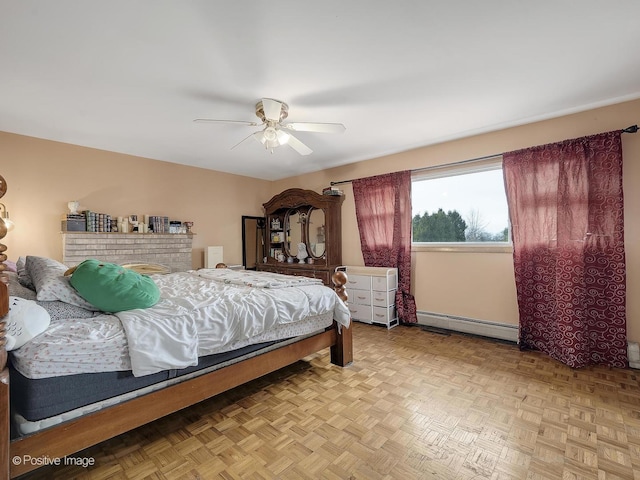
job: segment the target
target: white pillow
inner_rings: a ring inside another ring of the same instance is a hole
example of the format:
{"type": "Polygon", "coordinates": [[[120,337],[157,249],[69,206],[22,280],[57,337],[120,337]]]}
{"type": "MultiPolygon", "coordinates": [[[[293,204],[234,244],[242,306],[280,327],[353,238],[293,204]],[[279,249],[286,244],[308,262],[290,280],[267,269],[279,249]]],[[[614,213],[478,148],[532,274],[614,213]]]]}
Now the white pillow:
{"type": "Polygon", "coordinates": [[[27,256],[25,268],[33,283],[37,294],[37,300],[42,301],[53,301],[57,300],[89,310],[95,311],[97,309],[78,294],[78,292],[71,286],[69,277],[65,277],[64,274],[69,268],[65,265],[55,260],[43,257],[31,256],[27,256]]]}
{"type": "Polygon", "coordinates": [[[26,300],[19,297],[9,296],[9,313],[5,319],[6,323],[6,350],[9,351],[19,348],[32,339],[47,329],[50,323],[50,316],[45,309],[32,300],[26,300]]]}

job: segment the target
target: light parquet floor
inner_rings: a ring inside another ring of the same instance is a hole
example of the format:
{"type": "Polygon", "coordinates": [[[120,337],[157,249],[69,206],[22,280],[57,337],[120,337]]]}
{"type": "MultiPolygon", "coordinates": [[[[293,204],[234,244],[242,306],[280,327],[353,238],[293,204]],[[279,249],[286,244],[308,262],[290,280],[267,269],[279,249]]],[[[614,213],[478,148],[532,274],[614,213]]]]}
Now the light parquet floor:
{"type": "Polygon", "coordinates": [[[78,457],[95,459],[94,467],[46,467],[24,477],[30,479],[312,479],[543,480],[640,480],[640,388],[637,371],[601,367],[573,370],[536,352],[520,352],[516,345],[456,334],[444,335],[425,331],[418,327],[397,327],[391,330],[355,323],[354,328],[354,365],[343,369],[330,365],[328,350],[268,376],[79,453],[78,457]]]}

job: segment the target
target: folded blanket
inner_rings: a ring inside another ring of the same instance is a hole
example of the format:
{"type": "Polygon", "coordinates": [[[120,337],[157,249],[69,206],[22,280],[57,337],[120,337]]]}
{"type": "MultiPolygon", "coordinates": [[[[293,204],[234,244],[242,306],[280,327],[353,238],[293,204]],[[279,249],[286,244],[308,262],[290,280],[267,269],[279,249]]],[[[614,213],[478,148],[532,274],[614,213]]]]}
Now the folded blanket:
{"type": "Polygon", "coordinates": [[[256,272],[248,270],[237,271],[226,269],[203,269],[195,271],[195,274],[201,277],[229,284],[240,285],[258,288],[281,288],[322,284],[320,279],[301,276],[294,276],[268,272],[256,272]]]}

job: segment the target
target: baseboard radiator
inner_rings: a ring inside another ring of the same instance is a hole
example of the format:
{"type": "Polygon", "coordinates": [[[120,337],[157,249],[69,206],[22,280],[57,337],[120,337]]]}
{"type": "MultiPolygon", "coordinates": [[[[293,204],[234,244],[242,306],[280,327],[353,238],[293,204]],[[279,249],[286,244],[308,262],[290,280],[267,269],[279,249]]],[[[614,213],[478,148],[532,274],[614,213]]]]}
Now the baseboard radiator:
{"type": "MultiPolygon", "coordinates": [[[[418,324],[439,329],[447,330],[509,341],[516,343],[518,342],[518,326],[514,325],[504,324],[469,318],[442,314],[431,312],[417,311],[418,324]]],[[[636,369],[640,369],[640,345],[636,342],[628,342],[628,356],[630,368],[636,369]]]]}
{"type": "Polygon", "coordinates": [[[469,318],[442,314],[431,312],[417,311],[418,324],[441,329],[482,336],[515,342],[518,342],[518,326],[487,321],[469,318]]]}
{"type": "Polygon", "coordinates": [[[630,368],[636,369],[640,369],[640,345],[636,342],[628,342],[628,359],[630,368]]]}

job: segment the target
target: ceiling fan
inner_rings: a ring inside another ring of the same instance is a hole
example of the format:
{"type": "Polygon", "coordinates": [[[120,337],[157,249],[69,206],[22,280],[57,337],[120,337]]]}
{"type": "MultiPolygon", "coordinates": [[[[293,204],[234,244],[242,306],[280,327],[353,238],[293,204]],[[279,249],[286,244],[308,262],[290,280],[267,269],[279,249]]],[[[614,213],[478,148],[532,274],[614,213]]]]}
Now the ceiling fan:
{"type": "Polygon", "coordinates": [[[341,133],[345,131],[345,125],[338,123],[316,123],[304,122],[282,123],[288,116],[288,105],[281,101],[268,98],[264,98],[255,105],[255,114],[262,122],[208,119],[195,119],[194,122],[225,123],[240,124],[250,126],[265,126],[262,130],[254,132],[232,147],[232,150],[252,137],[273,153],[274,148],[287,144],[302,155],[310,155],[313,151],[293,135],[290,131],[329,133],[341,133]]]}

